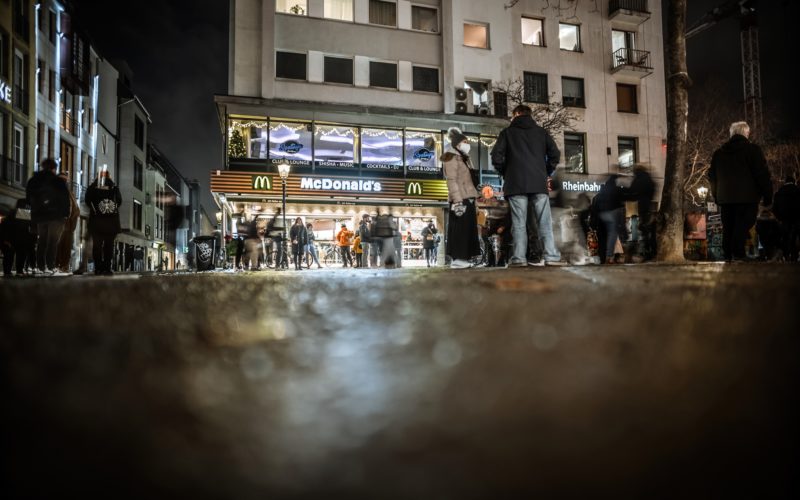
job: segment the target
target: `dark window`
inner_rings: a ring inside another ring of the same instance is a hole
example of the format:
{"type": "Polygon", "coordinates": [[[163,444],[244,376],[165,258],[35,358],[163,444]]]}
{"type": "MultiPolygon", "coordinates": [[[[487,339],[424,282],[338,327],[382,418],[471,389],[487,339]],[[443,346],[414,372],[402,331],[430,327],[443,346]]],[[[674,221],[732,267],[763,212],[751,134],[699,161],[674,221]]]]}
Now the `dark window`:
{"type": "Polygon", "coordinates": [[[413,90],[417,91],[432,92],[439,93],[439,80],[438,69],[434,68],[414,66],[413,69],[413,90]]]}
{"type": "Polygon", "coordinates": [[[46,86],[47,80],[47,74],[45,68],[45,64],[42,59],[38,59],[37,64],[38,88],[38,93],[44,94],[46,86]]]}
{"type": "Polygon", "coordinates": [[[282,52],[276,52],[276,78],[286,78],[291,79],[306,80],[307,58],[306,54],[302,53],[282,52]]]}
{"type": "Polygon", "coordinates": [[[141,231],[142,221],[142,204],[137,200],[133,200],[133,229],[141,231]]]}
{"type": "Polygon", "coordinates": [[[39,164],[43,158],[43,155],[45,151],[45,126],[43,122],[39,121],[37,124],[37,134],[36,155],[35,164],[39,164]]]}
{"type": "Polygon", "coordinates": [[[370,86],[377,87],[382,87],[396,89],[397,87],[397,65],[393,63],[389,63],[370,61],[370,86]]]}
{"type": "Polygon", "coordinates": [[[29,33],[28,14],[29,4],[28,0],[13,0],[13,28],[15,33],[21,38],[27,41],[29,33]]]}
{"type": "Polygon", "coordinates": [[[631,170],[636,162],[638,161],[637,140],[635,137],[618,137],[618,161],[620,170],[627,171],[631,170]]]}
{"type": "Polygon", "coordinates": [[[634,113],[638,113],[637,98],[637,88],[635,85],[621,84],[617,83],[617,97],[618,111],[623,112],[634,113]]]}
{"type": "Polygon", "coordinates": [[[55,96],[56,92],[55,88],[56,82],[56,74],[54,70],[49,70],[48,87],[48,98],[50,102],[55,102],[55,96]]]}
{"type": "Polygon", "coordinates": [[[353,84],[353,60],[348,58],[332,57],[325,57],[324,62],[324,81],[328,83],[332,83],[353,84]]]}
{"type": "Polygon", "coordinates": [[[6,53],[8,49],[9,45],[8,40],[9,40],[8,36],[4,31],[0,30],[0,75],[7,77],[8,75],[8,58],[6,53]]]}
{"type": "Polygon", "coordinates": [[[133,183],[134,187],[140,190],[144,189],[143,188],[143,164],[138,158],[134,158],[133,163],[134,161],[133,183]]]}
{"type": "Polygon", "coordinates": [[[56,14],[51,9],[49,12],[48,26],[49,30],[48,32],[49,34],[49,41],[55,45],[57,34],[57,27],[56,14]]]}
{"type": "Polygon", "coordinates": [[[563,105],[571,107],[585,107],[584,84],[584,80],[579,78],[562,77],[562,89],[563,105]]]}
{"type": "Polygon", "coordinates": [[[434,8],[412,5],[412,29],[430,32],[438,32],[438,10],[434,8]]]}
{"type": "Polygon", "coordinates": [[[48,127],[48,152],[47,157],[49,158],[53,158],[54,152],[54,148],[55,134],[54,130],[48,127]]]}
{"type": "Polygon", "coordinates": [[[508,104],[507,93],[498,91],[493,92],[494,115],[500,117],[509,117],[508,108],[508,104]]]}
{"type": "Polygon", "coordinates": [[[548,103],[548,87],[547,74],[524,72],[524,97],[526,102],[539,103],[548,103]]]}
{"type": "Polygon", "coordinates": [[[137,116],[134,117],[135,123],[134,136],[134,140],[135,144],[140,148],[138,149],[144,150],[144,124],[142,120],[137,116]]]}
{"type": "Polygon", "coordinates": [[[586,173],[586,161],[585,134],[570,132],[564,132],[564,146],[565,168],[568,173],[586,173]]]}
{"type": "Polygon", "coordinates": [[[393,27],[397,25],[396,7],[396,3],[378,0],[369,0],[369,22],[372,24],[384,25],[393,27]]]}

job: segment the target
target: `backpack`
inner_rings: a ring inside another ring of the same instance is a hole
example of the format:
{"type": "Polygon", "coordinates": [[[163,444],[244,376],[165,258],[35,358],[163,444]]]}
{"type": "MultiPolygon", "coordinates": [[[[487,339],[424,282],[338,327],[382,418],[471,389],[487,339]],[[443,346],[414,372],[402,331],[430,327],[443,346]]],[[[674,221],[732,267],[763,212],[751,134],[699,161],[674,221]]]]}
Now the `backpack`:
{"type": "Polygon", "coordinates": [[[390,238],[394,236],[395,228],[394,220],[392,216],[387,214],[388,215],[378,215],[375,220],[375,232],[374,236],[380,238],[390,238]]]}

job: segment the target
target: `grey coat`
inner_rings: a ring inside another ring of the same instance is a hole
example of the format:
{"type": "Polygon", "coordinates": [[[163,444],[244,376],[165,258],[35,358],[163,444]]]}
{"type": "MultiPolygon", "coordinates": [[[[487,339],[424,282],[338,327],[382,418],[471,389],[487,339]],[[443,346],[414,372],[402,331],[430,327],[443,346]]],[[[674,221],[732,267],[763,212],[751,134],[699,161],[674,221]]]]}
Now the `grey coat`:
{"type": "Polygon", "coordinates": [[[450,202],[460,202],[466,199],[478,197],[478,193],[473,183],[468,159],[465,161],[461,154],[452,150],[448,150],[443,156],[444,173],[447,181],[448,193],[448,198],[450,202]]]}

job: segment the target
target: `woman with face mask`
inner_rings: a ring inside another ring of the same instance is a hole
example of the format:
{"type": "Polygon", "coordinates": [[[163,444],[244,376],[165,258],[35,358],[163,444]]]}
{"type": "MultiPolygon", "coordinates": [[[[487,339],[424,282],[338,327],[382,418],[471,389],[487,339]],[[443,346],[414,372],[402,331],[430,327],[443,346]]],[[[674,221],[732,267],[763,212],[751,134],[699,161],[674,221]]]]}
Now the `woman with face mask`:
{"type": "Polygon", "coordinates": [[[480,255],[475,201],[478,193],[473,182],[473,167],[469,158],[470,144],[468,139],[458,128],[452,128],[447,131],[450,144],[446,149],[442,159],[448,188],[450,205],[449,220],[447,231],[446,254],[451,257],[451,267],[458,269],[472,267],[471,259],[480,255]]]}

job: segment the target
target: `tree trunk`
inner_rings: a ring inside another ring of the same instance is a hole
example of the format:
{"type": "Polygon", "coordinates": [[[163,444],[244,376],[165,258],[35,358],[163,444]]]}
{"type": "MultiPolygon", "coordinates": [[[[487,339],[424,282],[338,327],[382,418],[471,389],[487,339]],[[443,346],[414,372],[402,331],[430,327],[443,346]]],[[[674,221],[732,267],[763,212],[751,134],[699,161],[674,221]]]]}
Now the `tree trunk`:
{"type": "Polygon", "coordinates": [[[687,0],[670,0],[667,14],[668,18],[668,56],[667,81],[668,88],[667,107],[668,124],[667,149],[664,184],[658,220],[658,249],[657,260],[663,262],[679,263],[684,262],[683,245],[684,218],[683,209],[683,174],[687,154],[688,88],[691,84],[686,67],[685,23],[687,0]]]}

